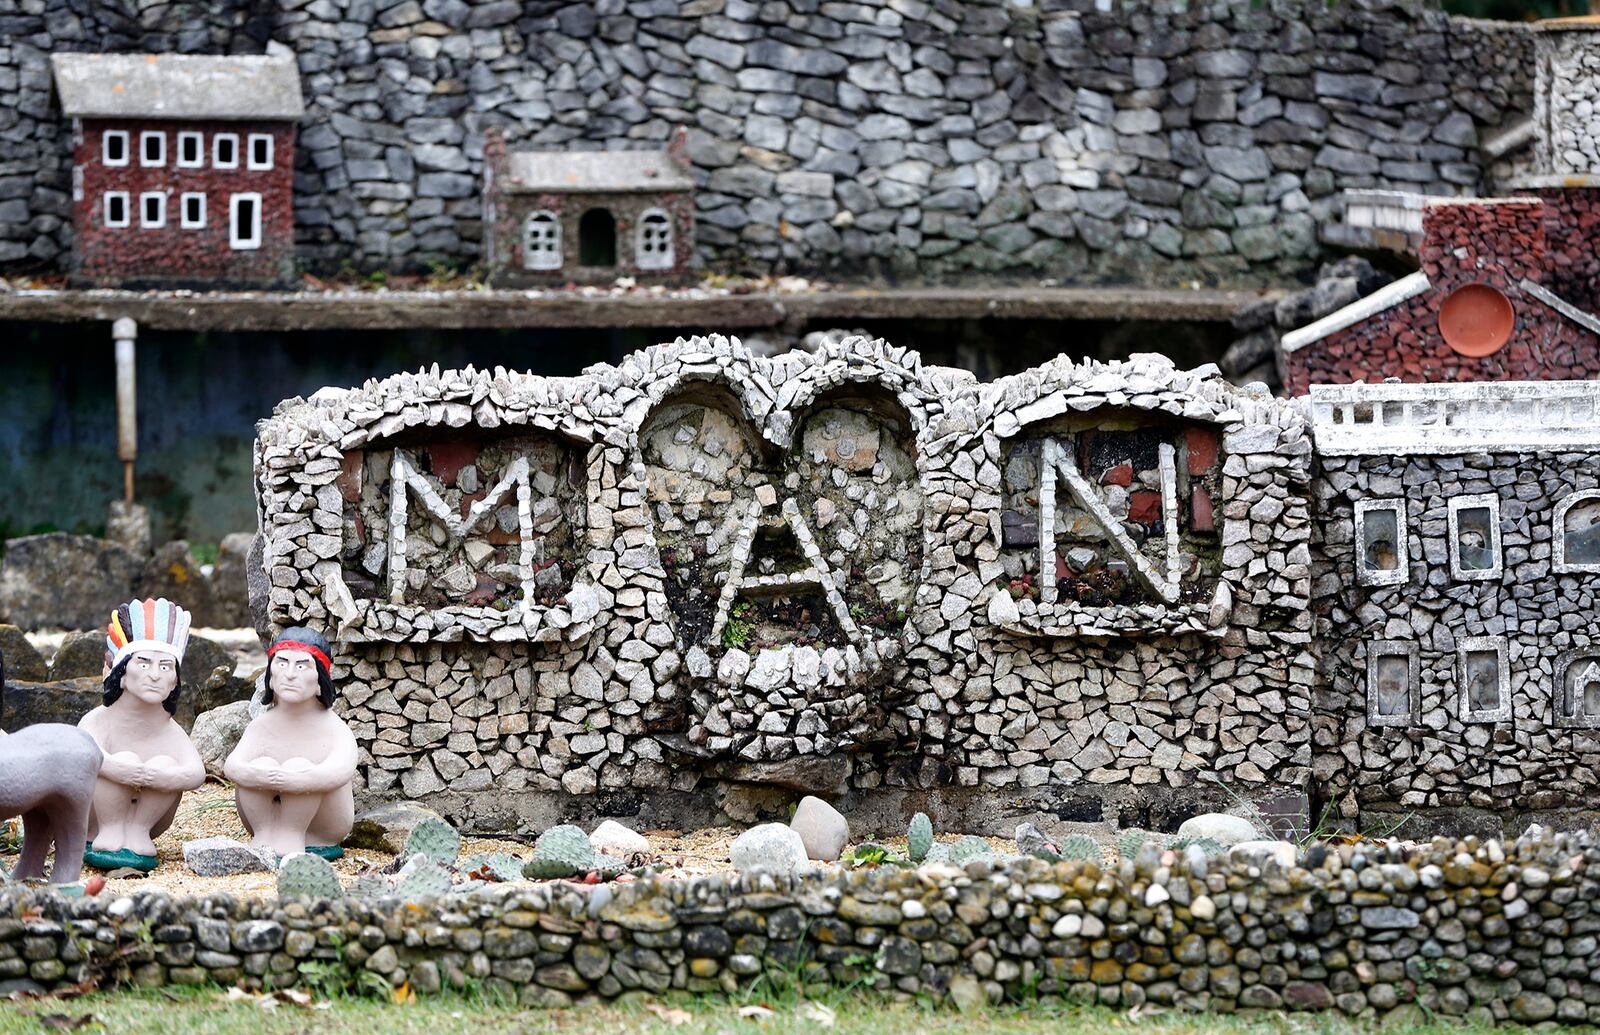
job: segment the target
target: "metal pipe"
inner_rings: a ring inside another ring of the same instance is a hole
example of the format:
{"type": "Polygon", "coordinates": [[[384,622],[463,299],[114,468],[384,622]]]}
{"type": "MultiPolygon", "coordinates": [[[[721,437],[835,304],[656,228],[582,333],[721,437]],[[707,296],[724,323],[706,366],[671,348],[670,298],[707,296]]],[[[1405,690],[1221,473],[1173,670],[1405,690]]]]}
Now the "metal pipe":
{"type": "Polygon", "coordinates": [[[117,455],[123,465],[124,479],[124,501],[129,504],[134,503],[134,466],[137,456],[137,428],[135,364],[137,325],[132,318],[118,318],[112,326],[115,345],[117,422],[117,455]]]}

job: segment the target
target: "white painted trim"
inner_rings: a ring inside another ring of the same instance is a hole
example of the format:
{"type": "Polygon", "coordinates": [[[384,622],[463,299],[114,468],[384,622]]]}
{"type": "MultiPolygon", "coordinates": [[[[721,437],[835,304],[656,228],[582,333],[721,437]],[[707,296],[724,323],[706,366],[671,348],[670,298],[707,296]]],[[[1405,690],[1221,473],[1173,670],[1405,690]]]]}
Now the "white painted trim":
{"type": "Polygon", "coordinates": [[[164,167],[167,163],[167,140],[165,131],[142,131],[139,136],[139,166],[144,167],[164,167]],[[155,159],[148,159],[146,153],[149,141],[159,141],[159,153],[155,159]]]}
{"type": "Polygon", "coordinates": [[[207,195],[203,192],[182,192],[179,201],[180,227],[186,229],[199,229],[206,227],[207,205],[207,195]],[[199,199],[199,214],[197,220],[190,220],[188,213],[188,202],[192,199],[199,199]]]}
{"type": "Polygon", "coordinates": [[[249,134],[246,141],[246,151],[245,156],[247,168],[251,170],[269,170],[273,167],[274,157],[274,140],[271,134],[249,134]],[[264,163],[257,162],[255,158],[256,144],[260,141],[264,141],[266,145],[266,158],[264,163]]]}
{"type": "Polygon", "coordinates": [[[206,153],[204,137],[203,133],[199,131],[180,131],[177,135],[175,162],[176,166],[183,168],[198,168],[204,166],[206,153]],[[195,156],[193,160],[184,160],[184,143],[191,140],[195,142],[195,156]]]}
{"type": "Polygon", "coordinates": [[[1600,186],[1600,174],[1575,174],[1538,174],[1516,177],[1507,185],[1517,189],[1526,189],[1530,190],[1543,189],[1579,188],[1600,186]]]}
{"type": "Polygon", "coordinates": [[[1410,275],[1380,288],[1364,298],[1359,298],[1342,309],[1337,309],[1316,322],[1291,331],[1277,342],[1285,352],[1295,352],[1334,333],[1373,317],[1428,290],[1427,274],[1419,270],[1410,275]]]}
{"type": "Polygon", "coordinates": [[[240,141],[238,133],[218,133],[213,135],[212,146],[212,167],[218,169],[238,169],[240,162],[240,141]],[[225,141],[231,143],[233,153],[231,162],[225,162],[220,159],[219,154],[222,145],[225,141]]]}
{"type": "Polygon", "coordinates": [[[139,196],[139,226],[144,229],[157,229],[164,228],[167,224],[167,194],[163,191],[142,192],[139,196]],[[147,204],[151,199],[157,202],[157,213],[154,219],[146,218],[147,204]]]}
{"type": "Polygon", "coordinates": [[[1458,638],[1456,679],[1457,683],[1458,715],[1462,723],[1480,723],[1509,721],[1511,717],[1510,681],[1507,637],[1496,635],[1458,638]],[[1497,706],[1490,709],[1471,709],[1469,690],[1467,683],[1467,657],[1475,653],[1492,653],[1496,654],[1497,678],[1497,706]]]}
{"type": "Polygon", "coordinates": [[[102,219],[105,226],[109,228],[124,228],[131,225],[131,196],[129,191],[108,191],[103,194],[102,213],[102,219]],[[113,199],[120,199],[122,204],[123,218],[119,220],[112,220],[111,215],[111,204],[113,199]]]}
{"type": "Polygon", "coordinates": [[[1409,548],[1405,499],[1362,499],[1355,502],[1354,521],[1354,562],[1358,584],[1369,586],[1400,585],[1409,582],[1409,548]],[[1391,569],[1369,567],[1366,562],[1366,514],[1377,511],[1392,511],[1395,515],[1396,549],[1397,565],[1391,569]]]}
{"type": "Polygon", "coordinates": [[[1568,319],[1593,332],[1600,334],[1600,318],[1573,305],[1537,283],[1525,278],[1518,284],[1522,291],[1568,319]]]}
{"type": "Polygon", "coordinates": [[[1374,640],[1369,643],[1367,654],[1366,677],[1367,721],[1369,726],[1382,727],[1402,727],[1415,724],[1420,712],[1419,655],[1416,642],[1391,640],[1374,640]],[[1378,711],[1377,676],[1378,662],[1382,657],[1404,657],[1407,661],[1407,689],[1408,709],[1403,713],[1384,715],[1378,711]]]}
{"type": "Polygon", "coordinates": [[[1448,502],[1448,536],[1449,558],[1452,578],[1462,581],[1475,581],[1499,579],[1503,572],[1499,506],[1499,497],[1493,493],[1453,497],[1448,502]],[[1463,568],[1460,563],[1459,516],[1461,510],[1486,509],[1490,512],[1489,526],[1490,536],[1489,546],[1492,563],[1488,568],[1474,569],[1463,568]]]}
{"type": "Polygon", "coordinates": [[[1284,353],[1293,352],[1415,297],[1428,289],[1431,284],[1423,271],[1417,271],[1306,326],[1284,334],[1280,340],[1280,347],[1284,353]]]}
{"type": "Polygon", "coordinates": [[[252,192],[230,194],[229,228],[230,248],[234,250],[251,250],[259,248],[261,244],[264,219],[261,194],[252,192]],[[241,201],[254,201],[254,217],[253,236],[245,237],[240,235],[238,211],[241,201]]]}
{"type": "Polygon", "coordinates": [[[1587,489],[1574,492],[1562,498],[1558,503],[1552,516],[1552,535],[1553,543],[1552,566],[1554,572],[1559,574],[1600,572],[1600,562],[1569,562],[1566,557],[1565,524],[1566,515],[1573,506],[1584,501],[1600,498],[1600,489],[1587,489]]]}
{"type": "Polygon", "coordinates": [[[1600,381],[1544,381],[1407,384],[1397,383],[1311,386],[1309,404],[1315,449],[1319,455],[1436,455],[1484,452],[1600,450],[1600,381]]]}
{"type": "Polygon", "coordinates": [[[656,270],[661,269],[669,269],[674,265],[676,242],[671,216],[662,208],[650,208],[641,213],[635,228],[635,265],[640,269],[656,270]],[[652,225],[665,226],[664,250],[656,255],[646,256],[645,241],[647,228],[652,225]],[[651,224],[651,219],[658,219],[659,223],[651,224]]]}
{"type": "Polygon", "coordinates": [[[522,231],[523,265],[526,270],[560,270],[564,264],[563,236],[561,222],[557,213],[549,210],[540,210],[527,214],[522,231]],[[550,229],[551,248],[541,248],[536,250],[531,247],[531,231],[536,223],[550,229]]]}
{"type": "Polygon", "coordinates": [[[1553,673],[1551,700],[1554,725],[1559,728],[1578,729],[1589,729],[1600,728],[1600,714],[1588,715],[1575,715],[1576,709],[1569,706],[1567,698],[1567,685],[1568,675],[1574,665],[1583,665],[1585,670],[1600,662],[1600,649],[1592,647],[1570,649],[1558,655],[1553,673]]]}
{"type": "Polygon", "coordinates": [[[131,160],[131,144],[129,131],[123,130],[107,130],[102,132],[102,164],[111,167],[124,167],[129,165],[131,160]],[[122,152],[123,156],[121,160],[113,160],[109,155],[109,142],[114,138],[120,139],[122,146],[122,152]]]}

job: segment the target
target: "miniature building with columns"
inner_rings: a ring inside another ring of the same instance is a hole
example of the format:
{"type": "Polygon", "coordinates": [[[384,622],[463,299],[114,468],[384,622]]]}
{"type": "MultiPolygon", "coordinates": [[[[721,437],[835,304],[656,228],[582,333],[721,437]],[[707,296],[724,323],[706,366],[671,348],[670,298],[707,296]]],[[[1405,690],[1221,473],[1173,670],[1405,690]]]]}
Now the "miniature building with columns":
{"type": "Polygon", "coordinates": [[[681,130],[665,151],[509,152],[498,132],[486,135],[485,214],[488,262],[494,282],[510,286],[574,282],[606,283],[623,276],[663,281],[682,278],[694,262],[694,186],[681,130]]]}
{"type": "Polygon", "coordinates": [[[285,282],[294,270],[293,182],[295,123],[303,111],[298,69],[292,55],[212,56],[133,54],[54,54],[51,60],[62,112],[73,120],[73,280],[85,286],[206,285],[266,286],[285,282]]]}

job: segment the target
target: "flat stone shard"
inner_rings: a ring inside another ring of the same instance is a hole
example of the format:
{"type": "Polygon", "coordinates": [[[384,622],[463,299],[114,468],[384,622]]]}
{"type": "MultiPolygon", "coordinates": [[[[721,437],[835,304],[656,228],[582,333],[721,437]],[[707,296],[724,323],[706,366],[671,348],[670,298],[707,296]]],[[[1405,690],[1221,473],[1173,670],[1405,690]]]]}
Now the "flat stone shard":
{"type": "Polygon", "coordinates": [[[850,838],[849,823],[831,804],[810,795],[802,798],[788,826],[801,836],[808,859],[829,862],[837,861],[850,838]]]}
{"type": "Polygon", "coordinates": [[[197,876],[214,877],[261,872],[275,872],[276,861],[271,855],[229,838],[219,836],[184,842],[183,847],[184,863],[197,876]]]}

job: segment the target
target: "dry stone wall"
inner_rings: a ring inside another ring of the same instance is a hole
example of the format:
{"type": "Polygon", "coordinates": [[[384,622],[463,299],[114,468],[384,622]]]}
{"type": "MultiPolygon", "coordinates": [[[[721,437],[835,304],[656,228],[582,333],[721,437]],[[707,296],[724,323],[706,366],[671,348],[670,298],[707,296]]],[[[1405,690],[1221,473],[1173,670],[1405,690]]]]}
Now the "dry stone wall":
{"type": "Polygon", "coordinates": [[[495,371],[423,371],[286,403],[260,425],[256,453],[264,577],[255,598],[271,625],[321,625],[336,642],[343,711],[361,740],[364,790],[436,801],[472,827],[545,826],[557,816],[615,811],[692,820],[777,810],[793,788],[836,793],[896,817],[907,800],[935,801],[970,828],[1003,829],[1002,813],[1166,824],[1236,794],[1304,813],[1310,758],[1310,443],[1304,418],[1288,403],[1229,385],[1212,367],[1184,373],[1155,355],[1112,364],[1056,362],[989,384],[865,337],[761,359],[733,339],[683,339],[565,379],[495,371]]]}
{"type": "Polygon", "coordinates": [[[226,896],[177,900],[158,893],[115,899],[66,899],[25,888],[0,888],[0,992],[39,991],[89,980],[145,986],[218,983],[264,989],[315,983],[384,984],[429,994],[444,988],[490,987],[533,1007],[642,991],[736,992],[758,979],[863,987],[972,1005],[1028,998],[1227,1012],[1265,1008],[1325,1012],[1410,1026],[1441,1015],[1481,1023],[1600,1023],[1600,985],[1596,981],[1600,852],[1586,836],[1531,832],[1514,843],[1439,840],[1407,854],[1379,846],[1314,847],[1289,868],[1237,858],[1208,860],[1196,847],[1179,859],[1147,850],[1111,866],[1023,859],[1006,866],[884,868],[776,878],[765,875],[591,886],[566,883],[492,889],[411,905],[394,901],[237,901],[226,896]]]}
{"type": "Polygon", "coordinates": [[[700,257],[714,268],[773,272],[872,272],[928,278],[1006,272],[1085,279],[1174,281],[1182,276],[1254,283],[1315,267],[1316,229],[1345,187],[1383,187],[1447,194],[1482,190],[1478,134],[1532,110],[1533,33],[1526,26],[1458,20],[1415,0],[1328,4],[1211,2],[1101,5],[1092,0],[897,0],[884,4],[790,0],[602,0],[521,4],[505,0],[323,0],[301,3],[75,5],[64,0],[22,0],[0,16],[0,91],[13,100],[0,115],[0,262],[61,267],[70,244],[70,126],[51,102],[47,55],[64,50],[256,54],[276,42],[297,54],[308,108],[298,135],[295,199],[299,260],[314,267],[423,268],[431,261],[469,265],[482,259],[483,133],[498,126],[511,147],[661,149],[678,126],[689,129],[700,257]]]}

